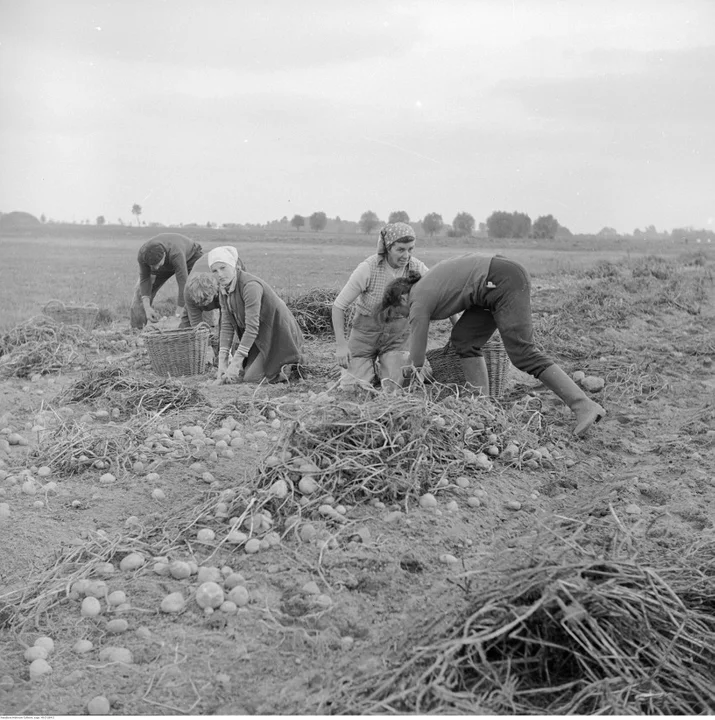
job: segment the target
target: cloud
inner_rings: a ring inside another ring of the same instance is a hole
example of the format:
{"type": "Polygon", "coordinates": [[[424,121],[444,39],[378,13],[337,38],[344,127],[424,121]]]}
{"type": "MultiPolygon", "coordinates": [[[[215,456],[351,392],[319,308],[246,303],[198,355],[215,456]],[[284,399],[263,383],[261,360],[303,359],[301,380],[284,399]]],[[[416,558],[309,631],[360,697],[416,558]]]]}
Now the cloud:
{"type": "MultiPolygon", "coordinates": [[[[569,79],[534,79],[508,80],[498,84],[493,93],[495,99],[508,99],[519,103],[527,116],[535,116],[558,122],[576,122],[595,125],[644,125],[685,122],[692,125],[713,125],[708,113],[712,110],[712,98],[715,87],[715,47],[703,47],[687,50],[640,53],[628,52],[614,55],[610,53],[609,72],[569,79]],[[626,69],[619,72],[616,68],[621,63],[626,69]]],[[[600,59],[601,53],[596,51],[591,57],[596,61],[600,59]]]]}
{"type": "Polygon", "coordinates": [[[73,54],[77,57],[170,65],[188,68],[225,68],[252,73],[268,73],[278,70],[339,65],[375,57],[395,57],[407,52],[420,38],[417,21],[412,15],[401,11],[400,7],[369,0],[354,4],[337,3],[326,0],[299,2],[268,0],[253,3],[213,0],[209,3],[198,3],[193,0],[156,0],[121,2],[72,0],[62,4],[23,0],[4,13],[5,26],[0,37],[47,50],[73,54]]]}

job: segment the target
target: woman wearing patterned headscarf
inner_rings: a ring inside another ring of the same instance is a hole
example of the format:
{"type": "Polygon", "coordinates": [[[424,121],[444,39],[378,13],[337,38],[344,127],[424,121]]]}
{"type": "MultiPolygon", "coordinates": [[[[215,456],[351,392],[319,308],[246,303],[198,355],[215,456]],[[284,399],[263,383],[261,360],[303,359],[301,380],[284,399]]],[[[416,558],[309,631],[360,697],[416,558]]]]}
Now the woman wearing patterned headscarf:
{"type": "Polygon", "coordinates": [[[219,346],[218,383],[242,381],[249,382],[274,381],[287,378],[286,367],[301,362],[302,356],[303,336],[295,318],[285,304],[265,281],[248,273],[236,264],[236,256],[230,252],[231,247],[220,247],[208,252],[208,264],[218,292],[221,312],[219,346]],[[229,353],[235,333],[240,337],[240,344],[229,362],[229,353]]]}
{"type": "Polygon", "coordinates": [[[402,367],[408,363],[409,326],[406,319],[380,312],[384,291],[389,283],[411,271],[423,274],[427,272],[427,266],[412,255],[416,242],[415,232],[408,223],[398,222],[385,225],[378,236],[376,253],[359,264],[334,302],[332,313],[332,321],[337,343],[336,358],[339,365],[347,371],[343,374],[342,384],[347,384],[355,382],[373,384],[376,378],[380,381],[388,379],[399,385],[403,384],[402,367]],[[355,309],[350,337],[345,338],[345,312],[354,302],[355,309]]]}

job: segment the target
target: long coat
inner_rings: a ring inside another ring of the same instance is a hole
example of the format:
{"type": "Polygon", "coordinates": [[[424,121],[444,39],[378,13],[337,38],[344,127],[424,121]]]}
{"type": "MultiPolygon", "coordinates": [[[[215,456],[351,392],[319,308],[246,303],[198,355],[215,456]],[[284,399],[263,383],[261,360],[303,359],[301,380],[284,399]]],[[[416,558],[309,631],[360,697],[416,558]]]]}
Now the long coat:
{"type": "Polygon", "coordinates": [[[284,364],[301,363],[304,339],[298,323],[284,302],[265,281],[237,268],[235,286],[227,293],[220,292],[221,316],[220,347],[229,348],[235,331],[241,338],[241,345],[246,345],[253,335],[245,367],[250,366],[260,354],[263,360],[265,376],[269,382],[277,379],[284,364]],[[256,298],[260,299],[260,310],[257,306],[256,298]]]}

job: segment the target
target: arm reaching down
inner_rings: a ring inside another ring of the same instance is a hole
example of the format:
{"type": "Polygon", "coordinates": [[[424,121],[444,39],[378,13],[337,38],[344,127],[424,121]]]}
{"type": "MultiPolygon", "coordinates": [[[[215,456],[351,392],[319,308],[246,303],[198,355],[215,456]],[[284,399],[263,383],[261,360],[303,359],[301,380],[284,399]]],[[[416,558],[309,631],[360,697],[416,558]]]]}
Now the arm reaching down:
{"type": "Polygon", "coordinates": [[[242,335],[240,344],[236,351],[237,354],[247,357],[258,335],[260,328],[260,316],[263,293],[263,287],[258,281],[250,281],[240,288],[241,294],[244,302],[245,310],[245,329],[242,335]]]}

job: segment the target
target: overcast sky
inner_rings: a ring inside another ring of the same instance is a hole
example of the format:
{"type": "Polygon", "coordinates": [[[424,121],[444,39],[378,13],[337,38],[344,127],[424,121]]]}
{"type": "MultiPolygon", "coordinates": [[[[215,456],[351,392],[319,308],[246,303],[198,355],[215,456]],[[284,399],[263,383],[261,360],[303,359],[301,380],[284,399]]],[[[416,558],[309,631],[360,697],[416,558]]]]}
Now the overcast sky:
{"type": "Polygon", "coordinates": [[[384,219],[392,210],[405,209],[414,220],[436,211],[449,223],[462,210],[483,222],[493,210],[522,211],[532,216],[552,214],[573,232],[596,232],[607,225],[626,233],[653,223],[659,230],[688,225],[715,230],[715,0],[92,0],[0,0],[0,211],[22,210],[62,220],[132,220],[132,203],[142,204],[144,220],[167,223],[260,222],[317,211],[355,221],[368,208],[384,219]]]}

